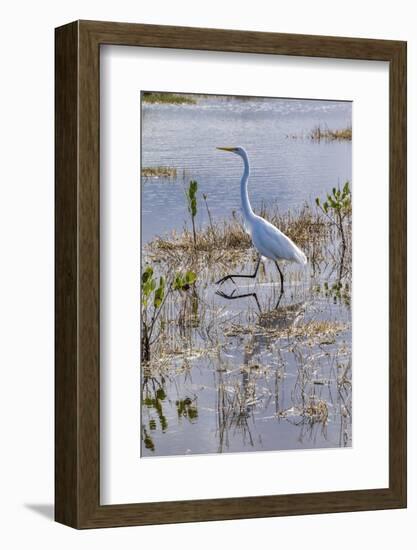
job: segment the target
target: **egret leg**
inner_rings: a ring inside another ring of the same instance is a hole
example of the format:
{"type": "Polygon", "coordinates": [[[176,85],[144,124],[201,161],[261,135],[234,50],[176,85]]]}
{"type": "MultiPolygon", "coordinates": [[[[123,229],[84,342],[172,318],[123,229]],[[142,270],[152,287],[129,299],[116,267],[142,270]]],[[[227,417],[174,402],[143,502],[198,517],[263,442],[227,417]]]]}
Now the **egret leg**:
{"type": "Polygon", "coordinates": [[[275,261],[275,264],[277,268],[280,275],[281,287],[281,296],[284,292],[284,279],[283,274],[281,270],[277,261],[275,261]]]}
{"type": "Polygon", "coordinates": [[[216,284],[221,284],[225,282],[225,281],[229,279],[233,282],[234,282],[233,278],[256,278],[259,267],[261,260],[259,256],[258,262],[256,266],[255,272],[251,275],[245,274],[247,275],[237,274],[231,274],[224,277],[217,281],[216,284]]]}
{"type": "Polygon", "coordinates": [[[279,309],[278,308],[282,299],[284,293],[283,292],[282,290],[280,294],[280,295],[276,304],[275,309],[279,309]]]}

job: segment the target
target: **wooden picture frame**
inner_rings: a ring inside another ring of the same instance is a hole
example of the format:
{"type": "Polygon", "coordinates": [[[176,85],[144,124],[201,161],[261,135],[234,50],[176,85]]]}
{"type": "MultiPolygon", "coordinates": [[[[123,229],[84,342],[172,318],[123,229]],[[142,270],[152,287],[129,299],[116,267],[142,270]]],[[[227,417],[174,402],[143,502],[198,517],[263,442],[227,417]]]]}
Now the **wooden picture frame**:
{"type": "Polygon", "coordinates": [[[86,21],[77,21],[56,29],[56,165],[56,323],[55,480],[56,484],[55,521],[77,528],[90,528],[263,517],[398,508],[406,507],[406,42],[331,37],[86,21]],[[100,91],[99,66],[100,46],[105,44],[298,56],[383,61],[389,62],[390,109],[389,148],[389,229],[390,233],[389,266],[389,488],[317,493],[115,505],[100,505],[100,485],[99,448],[100,444],[99,265],[99,103],[100,91]]]}

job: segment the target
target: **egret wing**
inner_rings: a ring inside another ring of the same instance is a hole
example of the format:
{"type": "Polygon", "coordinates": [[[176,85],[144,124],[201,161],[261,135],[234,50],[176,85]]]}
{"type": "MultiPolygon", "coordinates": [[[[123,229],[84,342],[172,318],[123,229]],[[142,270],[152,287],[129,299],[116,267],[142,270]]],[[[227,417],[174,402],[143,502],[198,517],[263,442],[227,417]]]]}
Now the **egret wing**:
{"type": "Polygon", "coordinates": [[[282,259],[299,263],[305,264],[307,260],[304,254],[288,237],[272,224],[260,217],[256,221],[253,228],[252,235],[253,244],[263,256],[275,260],[282,259]]]}

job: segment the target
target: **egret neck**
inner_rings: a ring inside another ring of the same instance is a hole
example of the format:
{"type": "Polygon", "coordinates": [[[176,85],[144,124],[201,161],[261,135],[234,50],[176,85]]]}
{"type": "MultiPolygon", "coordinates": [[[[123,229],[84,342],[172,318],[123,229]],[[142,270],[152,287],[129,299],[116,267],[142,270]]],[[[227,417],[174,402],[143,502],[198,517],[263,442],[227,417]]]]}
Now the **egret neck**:
{"type": "Polygon", "coordinates": [[[241,181],[241,200],[244,220],[245,222],[245,226],[248,231],[251,231],[252,227],[252,223],[255,217],[255,215],[250,204],[248,193],[248,180],[250,172],[249,161],[246,152],[242,151],[241,157],[244,163],[244,170],[241,181]]]}

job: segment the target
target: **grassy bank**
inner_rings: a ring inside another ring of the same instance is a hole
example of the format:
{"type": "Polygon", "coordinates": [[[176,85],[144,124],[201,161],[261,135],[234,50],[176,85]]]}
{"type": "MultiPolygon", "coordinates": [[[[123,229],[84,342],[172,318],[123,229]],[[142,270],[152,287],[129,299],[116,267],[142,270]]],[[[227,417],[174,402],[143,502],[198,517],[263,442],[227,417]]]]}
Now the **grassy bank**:
{"type": "Polygon", "coordinates": [[[142,101],[145,103],[171,104],[195,104],[198,102],[191,97],[178,94],[165,92],[143,92],[142,97],[142,101]]]}

